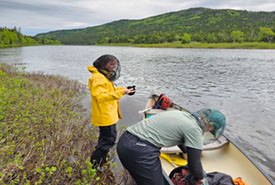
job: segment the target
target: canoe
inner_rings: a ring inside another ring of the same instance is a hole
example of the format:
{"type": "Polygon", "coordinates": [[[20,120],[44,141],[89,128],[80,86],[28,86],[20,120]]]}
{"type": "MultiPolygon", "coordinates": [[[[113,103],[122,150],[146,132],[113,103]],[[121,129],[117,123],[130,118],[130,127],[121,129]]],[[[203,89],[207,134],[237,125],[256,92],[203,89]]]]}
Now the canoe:
{"type": "MultiPolygon", "coordinates": [[[[209,143],[204,145],[202,153],[202,164],[204,169],[207,173],[212,172],[220,172],[229,175],[234,179],[235,178],[241,177],[243,181],[247,182],[250,185],[271,185],[275,183],[271,177],[267,174],[233,141],[227,136],[223,134],[215,142],[209,143]]],[[[175,147],[163,148],[161,150],[161,154],[160,158],[163,170],[163,174],[165,181],[167,185],[173,185],[168,176],[175,167],[183,165],[187,163],[182,157],[180,149],[176,145],[175,147]]],[[[145,118],[151,115],[158,114],[159,112],[173,110],[187,111],[187,110],[178,105],[173,103],[171,108],[166,109],[168,110],[156,109],[152,109],[152,104],[153,106],[158,97],[157,95],[154,95],[148,99],[145,109],[142,112],[144,120],[145,118]]]]}

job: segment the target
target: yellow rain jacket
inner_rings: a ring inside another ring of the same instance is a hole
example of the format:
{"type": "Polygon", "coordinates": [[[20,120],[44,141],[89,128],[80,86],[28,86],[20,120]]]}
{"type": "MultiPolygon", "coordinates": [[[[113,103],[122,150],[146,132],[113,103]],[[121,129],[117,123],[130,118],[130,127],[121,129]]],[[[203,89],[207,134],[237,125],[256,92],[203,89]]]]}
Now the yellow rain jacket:
{"type": "Polygon", "coordinates": [[[113,83],[113,82],[108,79],[93,66],[89,66],[88,69],[92,74],[92,75],[89,79],[88,85],[90,89],[91,97],[92,109],[91,107],[92,115],[92,124],[95,126],[107,126],[112,125],[118,122],[119,119],[122,119],[118,100],[124,95],[124,87],[115,87],[113,83]]]}

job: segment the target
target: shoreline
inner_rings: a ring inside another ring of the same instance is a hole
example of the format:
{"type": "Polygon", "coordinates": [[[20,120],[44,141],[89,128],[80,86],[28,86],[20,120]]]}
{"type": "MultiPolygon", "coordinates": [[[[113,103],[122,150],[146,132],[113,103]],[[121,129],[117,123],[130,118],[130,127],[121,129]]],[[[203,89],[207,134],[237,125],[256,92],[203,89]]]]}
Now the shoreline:
{"type": "Polygon", "coordinates": [[[275,43],[255,42],[232,43],[206,43],[192,42],[187,44],[183,44],[179,41],[175,41],[177,42],[164,43],[154,44],[138,44],[124,43],[120,43],[100,44],[96,44],[96,46],[128,46],[135,47],[154,48],[190,48],[209,49],[275,49],[275,43]]]}
{"type": "MultiPolygon", "coordinates": [[[[233,43],[208,43],[192,42],[187,44],[183,44],[179,41],[174,41],[176,42],[172,42],[153,44],[145,44],[121,43],[116,43],[88,45],[75,45],[78,46],[120,46],[131,47],[150,48],[176,48],[197,49],[275,49],[275,43],[257,42],[253,42],[233,43]]],[[[0,49],[5,49],[18,47],[35,46],[70,46],[70,44],[62,44],[46,45],[37,44],[33,45],[17,45],[1,46],[0,44],[0,49]]]]}

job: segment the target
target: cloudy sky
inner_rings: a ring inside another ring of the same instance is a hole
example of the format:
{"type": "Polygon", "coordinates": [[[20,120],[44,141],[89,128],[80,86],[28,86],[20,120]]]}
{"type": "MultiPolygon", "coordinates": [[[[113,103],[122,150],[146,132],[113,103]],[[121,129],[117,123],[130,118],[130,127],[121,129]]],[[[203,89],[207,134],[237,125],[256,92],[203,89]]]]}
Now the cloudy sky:
{"type": "Polygon", "coordinates": [[[100,25],[122,19],[141,19],[173,11],[177,11],[195,7],[201,7],[217,9],[229,9],[255,11],[275,11],[275,0],[0,0],[0,27],[5,27],[12,28],[16,26],[18,29],[20,26],[22,34],[33,36],[39,33],[43,33],[56,30],[82,28],[100,25]]]}

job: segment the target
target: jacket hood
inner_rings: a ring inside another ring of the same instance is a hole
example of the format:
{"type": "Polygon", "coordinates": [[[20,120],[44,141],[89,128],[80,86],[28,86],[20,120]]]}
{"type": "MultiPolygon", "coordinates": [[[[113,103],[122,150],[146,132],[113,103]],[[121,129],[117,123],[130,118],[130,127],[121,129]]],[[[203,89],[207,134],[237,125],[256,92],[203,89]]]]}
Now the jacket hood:
{"type": "Polygon", "coordinates": [[[88,71],[92,73],[99,73],[99,72],[96,67],[92,66],[88,66],[88,71]]]}

